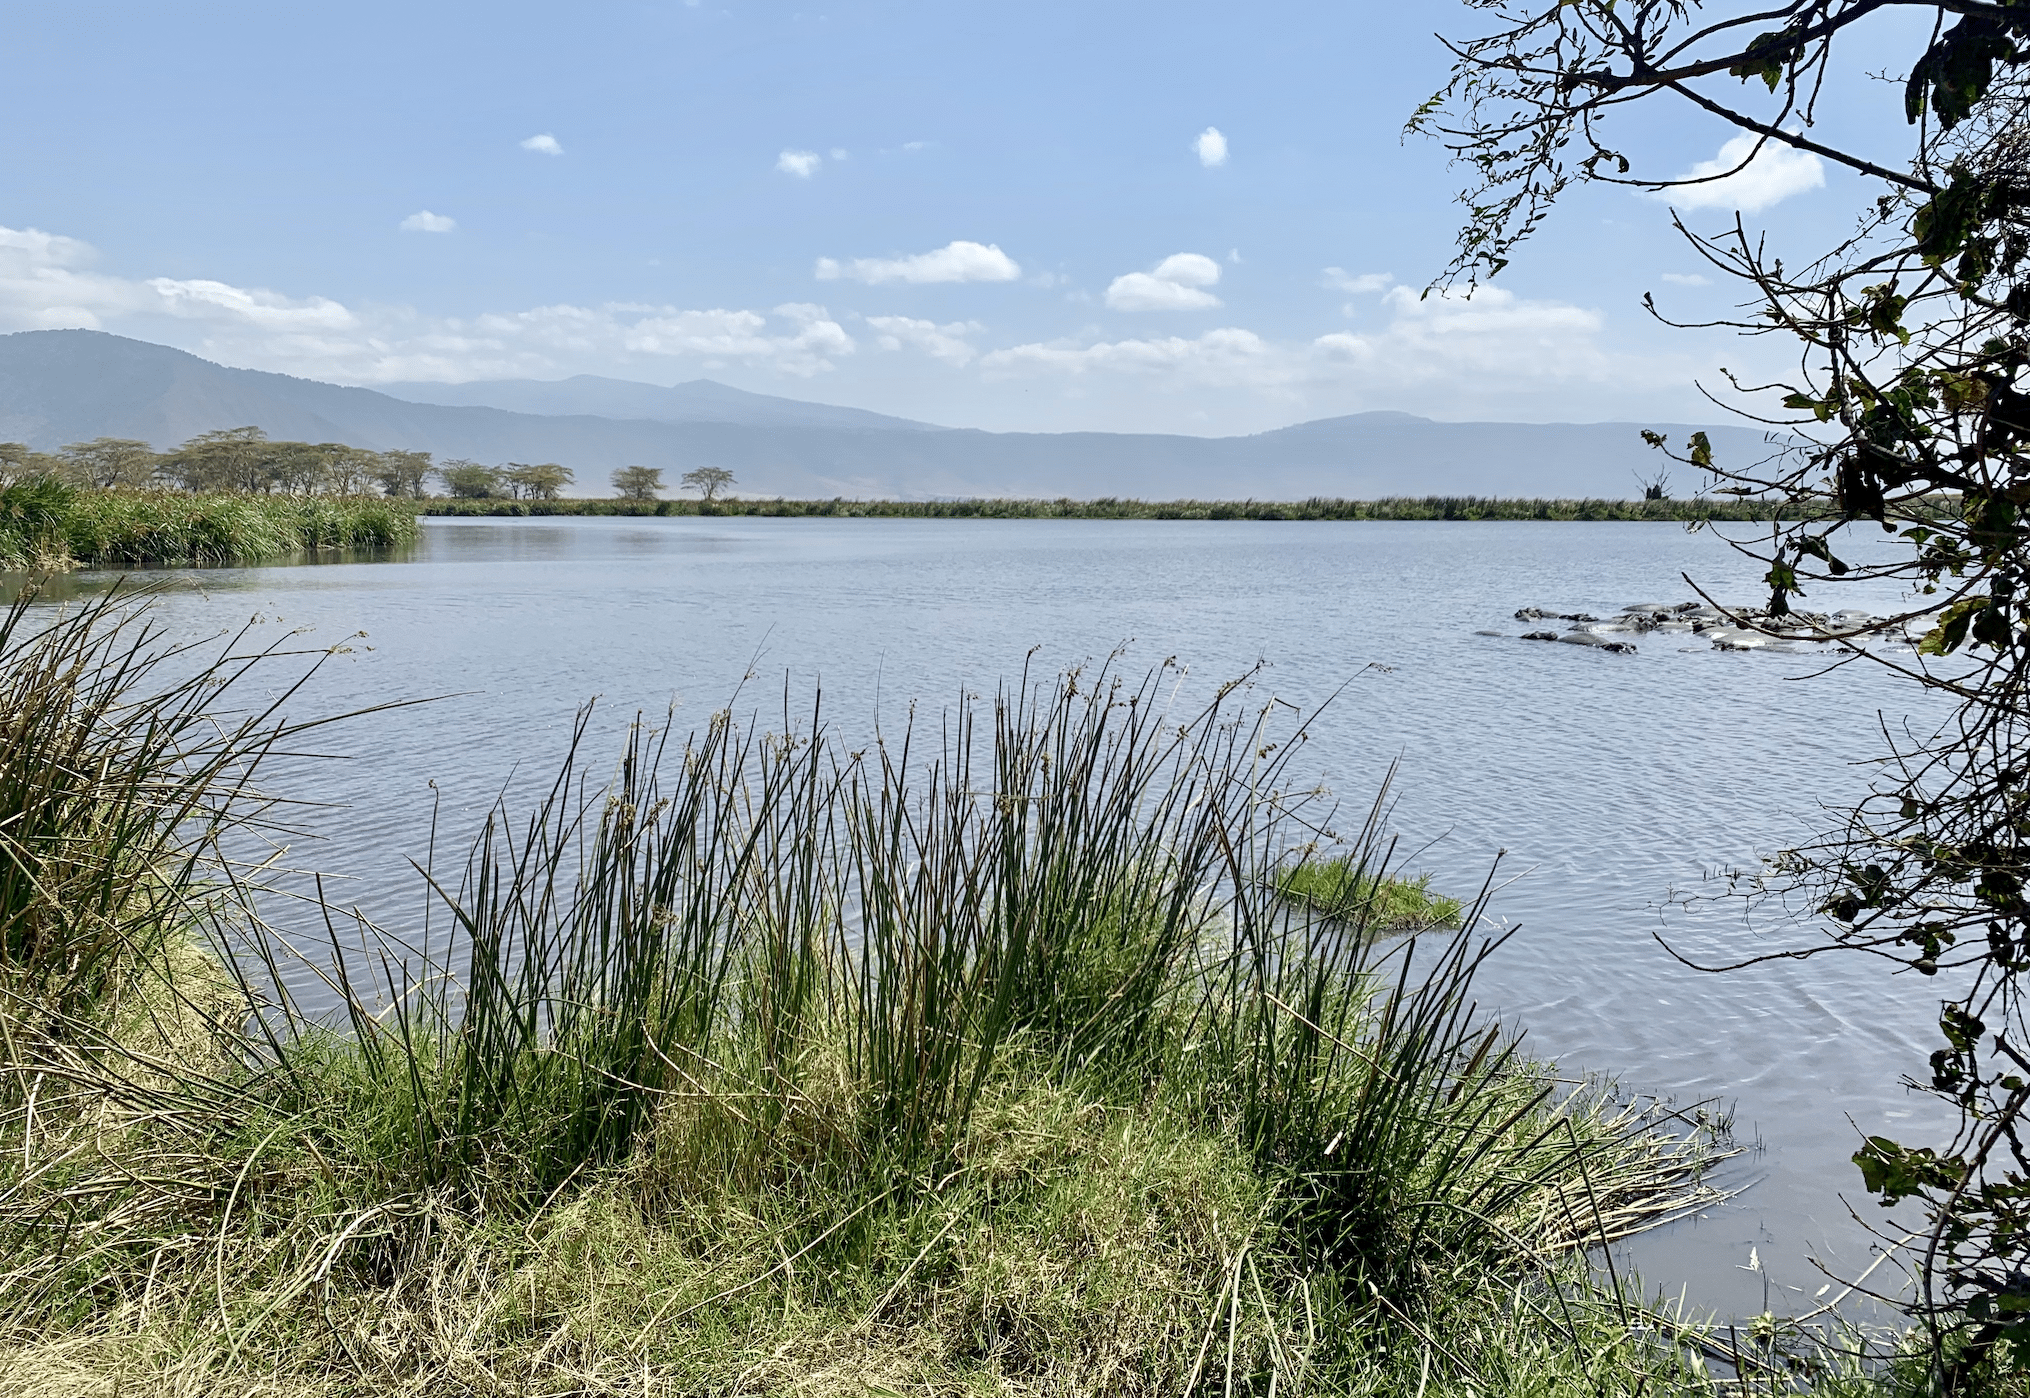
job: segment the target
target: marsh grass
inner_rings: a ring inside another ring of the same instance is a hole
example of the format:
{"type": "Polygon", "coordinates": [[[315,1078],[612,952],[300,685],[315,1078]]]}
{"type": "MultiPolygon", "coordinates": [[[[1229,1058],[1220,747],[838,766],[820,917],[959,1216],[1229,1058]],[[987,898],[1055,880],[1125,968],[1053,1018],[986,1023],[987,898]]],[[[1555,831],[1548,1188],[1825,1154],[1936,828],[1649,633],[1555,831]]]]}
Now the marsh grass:
{"type": "Polygon", "coordinates": [[[1396,931],[1459,928],[1466,907],[1460,900],[1430,891],[1430,875],[1372,875],[1351,855],[1320,861],[1306,859],[1276,869],[1272,886],[1281,897],[1328,918],[1354,921],[1375,930],[1396,931]]]}
{"type": "Polygon", "coordinates": [[[47,477],[0,486],[0,568],[53,570],[163,565],[224,566],[266,562],[312,549],[376,550],[414,541],[417,530],[414,511],[397,500],[229,494],[194,495],[168,491],[117,491],[84,489],[47,477]]]}
{"type": "MultiPolygon", "coordinates": [[[[122,992],[69,999],[34,1056],[9,1048],[0,1122],[0,1394],[1376,1393],[1707,1392],[1695,1345],[1652,1327],[1629,1293],[1597,1279],[1588,1250],[1720,1199],[1705,1173],[1728,1150],[1723,1122],[1560,1079],[1473,1005],[1479,902],[1448,937],[1371,937],[1359,911],[1315,917],[1274,892],[1294,841],[1333,820],[1287,770],[1303,727],[1245,678],[1189,710],[1170,667],[1130,681],[1102,667],[1011,688],[851,746],[817,712],[771,729],[719,712],[694,733],[637,722],[613,767],[586,756],[589,712],[548,794],[523,813],[496,807],[455,875],[426,870],[439,902],[429,928],[388,929],[321,909],[336,1022],[297,1009],[289,933],[262,925],[230,865],[118,969],[122,992]]],[[[1363,868],[1389,878],[1377,807],[1350,842],[1363,868]]]]}

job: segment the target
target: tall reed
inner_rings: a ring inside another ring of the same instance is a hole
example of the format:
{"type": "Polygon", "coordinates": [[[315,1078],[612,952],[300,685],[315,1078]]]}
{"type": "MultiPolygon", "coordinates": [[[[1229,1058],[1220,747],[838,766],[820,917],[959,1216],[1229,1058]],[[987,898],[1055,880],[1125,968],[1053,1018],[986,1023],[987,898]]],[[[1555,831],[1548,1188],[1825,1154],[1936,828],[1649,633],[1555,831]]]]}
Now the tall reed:
{"type": "Polygon", "coordinates": [[[312,549],[370,550],[412,542],[418,532],[413,511],[399,500],[227,494],[192,495],[168,491],[87,490],[50,478],[34,478],[0,487],[0,568],[126,567],[163,564],[213,566],[256,564],[312,549]]]}
{"type": "Polygon", "coordinates": [[[1475,928],[1428,941],[1289,905],[1274,884],[1298,847],[1341,839],[1360,877],[1389,875],[1383,801],[1343,833],[1327,798],[1291,778],[1306,722],[1245,678],[1198,699],[1173,665],[1127,679],[1111,663],[959,700],[942,718],[848,737],[818,707],[771,730],[722,710],[693,732],[636,721],[611,768],[588,755],[596,715],[583,712],[559,773],[527,812],[497,804],[455,875],[425,868],[437,905],[425,926],[380,928],[322,907],[339,1022],[319,1021],[291,998],[286,929],[261,927],[231,879],[203,910],[237,996],[175,1009],[209,1047],[182,1053],[109,1027],[33,1064],[10,1057],[13,1109],[0,1115],[0,1334],[112,1337],[138,1325],[204,1374],[345,1372],[427,1387],[429,1362],[457,1363],[492,1391],[625,1392],[619,1372],[663,1373],[669,1391],[724,1392],[735,1372],[760,1373],[795,1344],[873,1337],[1034,1384],[1113,1392],[1302,1391],[1402,1382],[1397,1353],[1414,1341],[1447,1382],[1483,1382],[1511,1335],[1547,1316],[1575,1373],[1597,1339],[1666,1391],[1677,1360],[1605,1305],[1574,1257],[1716,1196],[1701,1178],[1717,1147],[1700,1123],[1602,1093],[1567,1091],[1473,1006],[1471,980],[1491,947],[1475,928]],[[1485,1342],[1425,1343],[1469,1313],[1502,1317],[1485,1342]]]}

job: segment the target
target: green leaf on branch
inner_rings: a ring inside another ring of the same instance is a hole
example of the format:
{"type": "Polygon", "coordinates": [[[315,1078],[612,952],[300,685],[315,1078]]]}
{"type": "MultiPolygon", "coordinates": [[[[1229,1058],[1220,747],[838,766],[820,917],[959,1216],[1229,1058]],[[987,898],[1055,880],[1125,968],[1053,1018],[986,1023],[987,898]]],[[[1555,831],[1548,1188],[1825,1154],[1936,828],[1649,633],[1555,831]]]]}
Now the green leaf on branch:
{"type": "Polygon", "coordinates": [[[1964,1168],[1956,1158],[1942,1158],[1929,1148],[1908,1148],[1886,1137],[1871,1136],[1852,1158],[1860,1168],[1867,1191],[1882,1196],[1881,1201],[1886,1208],[1911,1195],[1932,1189],[1949,1189],[1958,1182],[1964,1168]]]}
{"type": "Polygon", "coordinates": [[[1988,608],[1991,602],[1986,597],[1969,597],[1955,603],[1944,612],[1940,620],[1919,642],[1917,648],[1920,654],[1939,656],[1951,653],[1964,643],[1975,614],[1988,608]]]}
{"type": "Polygon", "coordinates": [[[1745,81],[1758,77],[1762,79],[1771,93],[1775,92],[1789,64],[1801,56],[1803,49],[1796,39],[1797,29],[1793,28],[1759,35],[1744,50],[1742,61],[1729,67],[1728,73],[1745,81]]]}
{"type": "Polygon", "coordinates": [[[2021,22],[2007,23],[1983,16],[1968,16],[1938,38],[1911,69],[1905,92],[1906,121],[1914,125],[1929,109],[1946,132],[1970,115],[1992,83],[1995,64],[2015,62],[2021,55],[2010,31],[2019,28],[2021,22]]]}

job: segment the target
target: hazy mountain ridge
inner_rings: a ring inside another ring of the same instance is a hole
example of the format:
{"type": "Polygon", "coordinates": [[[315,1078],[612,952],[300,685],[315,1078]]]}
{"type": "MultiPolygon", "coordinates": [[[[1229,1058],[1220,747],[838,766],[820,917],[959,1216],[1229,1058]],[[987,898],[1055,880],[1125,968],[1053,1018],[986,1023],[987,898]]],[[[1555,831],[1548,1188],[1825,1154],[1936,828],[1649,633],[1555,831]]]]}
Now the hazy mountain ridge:
{"type": "Polygon", "coordinates": [[[950,429],[864,410],[755,394],[704,378],[666,387],[590,375],[580,375],[560,381],[498,380],[451,384],[400,382],[381,385],[377,391],[408,402],[446,406],[476,406],[544,416],[588,416],[684,423],[711,422],[759,426],[835,427],[858,430],[938,431],[950,429]]]}
{"type": "MultiPolygon", "coordinates": [[[[1106,496],[1282,499],[1446,494],[1628,497],[1665,462],[1642,445],[1636,424],[1442,423],[1390,411],[1323,419],[1243,437],[1091,433],[999,433],[937,427],[859,410],[757,395],[703,380],[670,388],[585,376],[551,385],[531,380],[406,388],[568,406],[607,400],[659,411],[722,415],[674,419],[510,410],[493,405],[429,403],[278,374],[219,366],[186,352],[98,332],[72,330],[0,334],[0,438],[47,449],[98,436],[134,437],[165,448],[206,430],[254,423],[277,437],[430,451],[440,459],[559,461],[578,472],[578,493],[604,493],[607,472],[626,463],[663,467],[669,480],[696,465],[733,469],[742,493],[799,496],[1106,496]]],[[[1716,449],[1736,457],[1767,454],[1759,431],[1709,426],[1716,449]]],[[[1683,441],[1691,426],[1641,423],[1683,441]]]]}

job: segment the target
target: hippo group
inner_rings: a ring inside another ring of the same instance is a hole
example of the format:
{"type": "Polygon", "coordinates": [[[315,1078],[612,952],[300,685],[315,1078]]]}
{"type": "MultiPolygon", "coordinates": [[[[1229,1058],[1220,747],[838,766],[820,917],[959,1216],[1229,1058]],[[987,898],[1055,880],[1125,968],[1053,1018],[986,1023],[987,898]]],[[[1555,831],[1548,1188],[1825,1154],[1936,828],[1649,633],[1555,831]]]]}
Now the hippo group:
{"type": "Polygon", "coordinates": [[[1538,607],[1523,607],[1513,614],[1521,622],[1565,621],[1569,629],[1537,629],[1524,632],[1521,639],[1581,645],[1619,654],[1637,653],[1633,637],[1657,633],[1700,636],[1716,650],[1813,653],[1828,640],[1849,636],[1883,637],[1889,625],[1869,612],[1849,609],[1830,613],[1796,612],[1777,618],[1761,608],[1719,608],[1701,601],[1677,603],[1644,602],[1626,605],[1618,615],[1603,619],[1584,612],[1560,612],[1538,607]]]}

